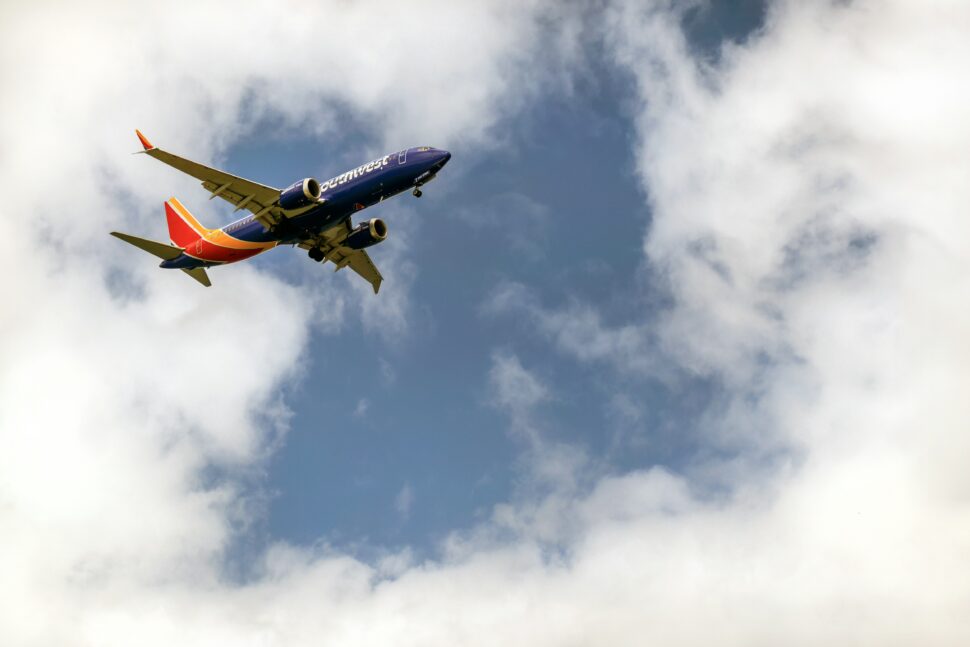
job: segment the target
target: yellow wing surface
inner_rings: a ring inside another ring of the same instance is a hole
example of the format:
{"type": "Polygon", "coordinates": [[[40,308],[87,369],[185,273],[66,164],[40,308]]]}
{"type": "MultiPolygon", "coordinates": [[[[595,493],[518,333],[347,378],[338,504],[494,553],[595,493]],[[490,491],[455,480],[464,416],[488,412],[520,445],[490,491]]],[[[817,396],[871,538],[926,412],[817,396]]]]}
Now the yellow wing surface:
{"type": "Polygon", "coordinates": [[[236,210],[247,209],[268,229],[285,217],[284,212],[279,205],[280,189],[258,183],[181,157],[153,146],[141,132],[136,129],[136,133],[144,148],[144,153],[184,173],[201,181],[203,187],[213,195],[209,198],[219,197],[236,206],[236,210]]]}

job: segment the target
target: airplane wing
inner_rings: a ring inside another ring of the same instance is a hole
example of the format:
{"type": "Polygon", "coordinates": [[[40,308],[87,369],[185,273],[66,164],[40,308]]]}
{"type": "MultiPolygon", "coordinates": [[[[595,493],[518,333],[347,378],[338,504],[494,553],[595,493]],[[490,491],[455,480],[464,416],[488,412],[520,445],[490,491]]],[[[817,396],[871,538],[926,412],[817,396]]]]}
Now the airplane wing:
{"type": "Polygon", "coordinates": [[[338,271],[344,267],[348,267],[371,284],[376,295],[379,291],[383,278],[365,250],[352,250],[341,247],[326,255],[325,258],[335,263],[336,267],[335,271],[338,271]]]}
{"type": "Polygon", "coordinates": [[[275,225],[285,216],[278,203],[280,193],[279,189],[251,181],[195,162],[178,156],[153,146],[142,133],[136,129],[136,133],[144,148],[144,153],[169,165],[201,181],[203,187],[213,194],[210,199],[218,196],[234,205],[237,211],[244,208],[252,212],[259,221],[268,229],[275,225]]]}
{"type": "Polygon", "coordinates": [[[351,231],[349,218],[344,224],[323,232],[320,236],[304,240],[297,245],[303,249],[319,248],[323,252],[325,260],[333,262],[335,266],[335,272],[348,267],[372,285],[375,295],[379,292],[383,277],[365,250],[356,250],[340,245],[351,231]]]}

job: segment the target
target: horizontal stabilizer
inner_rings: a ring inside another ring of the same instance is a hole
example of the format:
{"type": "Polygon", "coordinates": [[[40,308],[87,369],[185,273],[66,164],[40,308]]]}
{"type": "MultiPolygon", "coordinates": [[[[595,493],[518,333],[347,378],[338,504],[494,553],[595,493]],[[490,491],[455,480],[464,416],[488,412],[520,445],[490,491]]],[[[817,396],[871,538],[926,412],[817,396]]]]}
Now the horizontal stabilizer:
{"type": "Polygon", "coordinates": [[[171,245],[119,232],[111,232],[111,235],[154,255],[165,260],[170,260],[176,258],[182,254],[182,249],[171,245]]]}
{"type": "Polygon", "coordinates": [[[202,268],[195,268],[181,270],[206,287],[210,287],[211,283],[204,269],[202,268]]]}

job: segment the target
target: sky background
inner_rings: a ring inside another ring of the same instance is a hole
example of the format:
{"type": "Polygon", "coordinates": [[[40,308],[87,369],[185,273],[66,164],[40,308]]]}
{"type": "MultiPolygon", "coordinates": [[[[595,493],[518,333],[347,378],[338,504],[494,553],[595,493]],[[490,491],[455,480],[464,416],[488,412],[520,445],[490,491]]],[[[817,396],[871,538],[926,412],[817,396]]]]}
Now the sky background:
{"type": "Polygon", "coordinates": [[[10,249],[1,259],[4,301],[0,314],[0,645],[637,644],[962,644],[970,639],[970,546],[969,309],[970,257],[968,225],[970,9],[956,1],[859,0],[852,2],[470,0],[465,1],[270,3],[45,3],[0,6],[0,177],[10,249]],[[234,218],[191,179],[134,152],[136,126],[161,148],[278,187],[307,176],[325,179],[389,151],[425,144],[450,150],[454,158],[418,201],[407,193],[367,211],[388,221],[389,238],[371,253],[386,279],[378,296],[365,282],[285,248],[212,273],[208,291],[106,235],[111,229],[164,240],[163,201],[174,194],[208,227],[234,218]]]}
{"type": "MultiPolygon", "coordinates": [[[[619,384],[602,370],[550,352],[547,341],[514,317],[490,311],[490,299],[511,283],[529,287],[531,299],[551,308],[579,302],[605,320],[625,323],[645,316],[667,297],[650,275],[638,276],[642,240],[651,217],[636,175],[632,144],[637,136],[630,117],[635,98],[629,74],[609,62],[595,36],[587,35],[583,66],[569,87],[553,87],[522,108],[498,133],[499,146],[455,146],[446,181],[429,188],[429,201],[400,200],[413,222],[406,254],[415,266],[410,291],[408,329],[387,339],[361,328],[342,330],[339,343],[311,340],[309,372],[286,401],[294,415],[285,443],[271,460],[266,489],[272,498],[266,536],[301,542],[325,540],[352,551],[362,542],[385,546],[406,545],[425,554],[455,528],[468,527],[486,517],[493,506],[515,496],[522,471],[515,461],[524,444],[515,434],[495,433],[505,427],[502,411],[494,407],[487,376],[496,356],[515,356],[555,385],[556,396],[543,407],[550,438],[577,445],[605,469],[622,471],[656,465],[681,466],[697,449],[688,438],[692,407],[708,405],[713,393],[704,380],[687,381],[674,390],[649,377],[619,384]],[[331,376],[332,365],[342,366],[341,380],[331,376]]],[[[364,136],[358,132],[305,143],[297,138],[228,148],[226,164],[259,178],[276,173],[282,182],[308,164],[324,165],[319,177],[331,177],[350,163],[364,136]],[[345,163],[314,161],[324,151],[336,150],[345,163]]],[[[743,41],[763,23],[764,6],[753,1],[693,7],[681,20],[691,46],[706,58],[716,59],[724,42],[743,41]]],[[[265,259],[267,265],[293,264],[285,258],[265,259]]]]}

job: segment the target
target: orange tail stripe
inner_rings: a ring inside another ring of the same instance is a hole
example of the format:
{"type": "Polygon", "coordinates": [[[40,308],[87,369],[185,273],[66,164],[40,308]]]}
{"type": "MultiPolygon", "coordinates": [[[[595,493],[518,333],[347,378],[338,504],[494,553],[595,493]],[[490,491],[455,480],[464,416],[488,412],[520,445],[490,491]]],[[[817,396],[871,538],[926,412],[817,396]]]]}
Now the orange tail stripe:
{"type": "Polygon", "coordinates": [[[235,238],[221,230],[212,230],[207,237],[207,240],[212,243],[227,248],[239,250],[265,250],[276,246],[278,242],[274,241],[258,242],[246,241],[235,238]]]}

